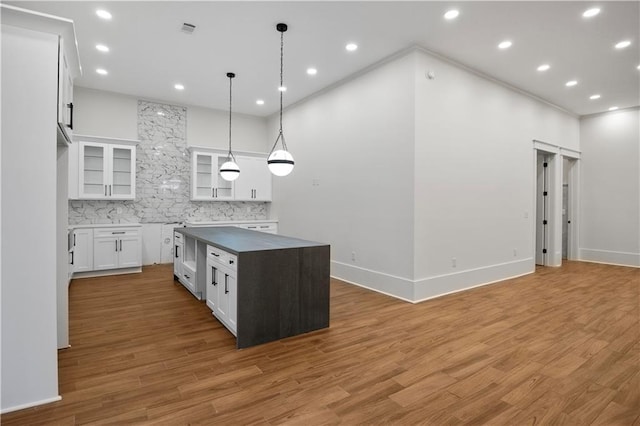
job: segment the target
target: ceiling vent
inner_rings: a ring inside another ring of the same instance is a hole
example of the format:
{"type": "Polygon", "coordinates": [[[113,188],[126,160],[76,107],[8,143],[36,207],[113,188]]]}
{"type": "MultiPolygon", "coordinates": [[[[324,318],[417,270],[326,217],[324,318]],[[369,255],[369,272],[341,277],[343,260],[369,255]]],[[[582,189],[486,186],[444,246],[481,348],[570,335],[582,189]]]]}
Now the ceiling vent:
{"type": "Polygon", "coordinates": [[[181,30],[182,32],[188,34],[192,34],[194,31],[196,27],[195,25],[187,23],[183,23],[181,30]]]}

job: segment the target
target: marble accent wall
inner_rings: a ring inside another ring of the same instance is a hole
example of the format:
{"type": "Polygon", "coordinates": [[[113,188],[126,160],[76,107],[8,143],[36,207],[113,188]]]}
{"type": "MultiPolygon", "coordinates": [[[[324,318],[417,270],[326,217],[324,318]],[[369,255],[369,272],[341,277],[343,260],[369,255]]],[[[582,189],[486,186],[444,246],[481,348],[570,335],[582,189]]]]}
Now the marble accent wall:
{"type": "Polygon", "coordinates": [[[259,220],[268,218],[268,203],[260,202],[190,202],[190,154],[187,148],[186,129],[187,108],[139,100],[138,105],[138,137],[136,173],[136,201],[74,200],[69,201],[69,224],[92,224],[137,222],[146,223],[157,223],[191,221],[229,220],[259,220]]]}

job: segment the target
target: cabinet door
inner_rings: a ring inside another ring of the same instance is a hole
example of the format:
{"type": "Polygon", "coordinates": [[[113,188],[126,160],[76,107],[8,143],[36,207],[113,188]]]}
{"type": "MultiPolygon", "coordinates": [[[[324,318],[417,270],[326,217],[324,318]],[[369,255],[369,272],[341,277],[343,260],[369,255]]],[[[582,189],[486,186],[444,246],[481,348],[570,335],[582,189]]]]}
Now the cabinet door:
{"type": "Polygon", "coordinates": [[[135,147],[124,145],[114,145],[109,147],[109,157],[110,161],[109,168],[110,175],[108,192],[111,199],[135,199],[135,177],[136,155],[135,147]]]}
{"type": "Polygon", "coordinates": [[[102,238],[94,238],[94,270],[114,269],[118,267],[118,256],[119,238],[115,237],[106,237],[102,238]]]}
{"type": "Polygon", "coordinates": [[[240,201],[271,201],[271,175],[266,164],[266,159],[257,157],[250,157],[238,156],[237,158],[240,169],[240,175],[235,182],[235,199],[240,201]]]}
{"type": "Polygon", "coordinates": [[[141,266],[141,241],[139,237],[135,236],[129,237],[123,236],[118,239],[118,267],[124,268],[141,266]]]}
{"type": "Polygon", "coordinates": [[[81,272],[93,270],[93,264],[94,260],[93,255],[93,229],[77,229],[73,231],[73,272],[81,272]]]}
{"type": "Polygon", "coordinates": [[[219,279],[217,283],[218,294],[218,298],[217,303],[214,307],[214,312],[217,318],[228,325],[229,296],[229,289],[228,274],[221,271],[218,277],[219,279]]]}
{"type": "Polygon", "coordinates": [[[182,272],[183,254],[183,244],[180,242],[175,242],[174,245],[174,275],[177,277],[181,277],[182,272]]]}
{"type": "Polygon", "coordinates": [[[104,199],[108,198],[108,183],[107,179],[108,159],[107,146],[102,144],[87,142],[79,142],[79,198],[100,199],[104,199]]]}
{"type": "Polygon", "coordinates": [[[58,96],[58,122],[61,128],[70,142],[72,138],[73,124],[73,82],[68,61],[64,53],[64,42],[61,38],[59,43],[58,96]]]}
{"type": "Polygon", "coordinates": [[[192,155],[192,189],[191,200],[232,200],[234,184],[223,179],[219,173],[220,166],[227,160],[226,156],[207,152],[194,151],[192,155]]]}
{"type": "MultiPolygon", "coordinates": [[[[207,269],[206,274],[206,295],[207,305],[213,312],[218,304],[218,284],[221,280],[220,276],[221,272],[218,265],[212,260],[208,259],[206,265],[207,269]]],[[[222,283],[224,279],[222,276],[222,283]]]]}

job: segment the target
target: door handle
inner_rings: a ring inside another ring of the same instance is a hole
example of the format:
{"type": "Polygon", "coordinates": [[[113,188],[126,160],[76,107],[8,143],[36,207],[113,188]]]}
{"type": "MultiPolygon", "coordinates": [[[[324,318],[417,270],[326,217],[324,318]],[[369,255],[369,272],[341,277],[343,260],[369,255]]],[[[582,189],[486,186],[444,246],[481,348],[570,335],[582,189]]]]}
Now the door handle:
{"type": "Polygon", "coordinates": [[[228,288],[228,279],[229,275],[227,274],[225,274],[225,294],[228,294],[229,293],[228,288]]]}
{"type": "Polygon", "coordinates": [[[73,114],[74,108],[73,103],[68,103],[67,106],[69,108],[70,112],[70,123],[66,126],[69,127],[72,131],[73,129],[73,114]]]}

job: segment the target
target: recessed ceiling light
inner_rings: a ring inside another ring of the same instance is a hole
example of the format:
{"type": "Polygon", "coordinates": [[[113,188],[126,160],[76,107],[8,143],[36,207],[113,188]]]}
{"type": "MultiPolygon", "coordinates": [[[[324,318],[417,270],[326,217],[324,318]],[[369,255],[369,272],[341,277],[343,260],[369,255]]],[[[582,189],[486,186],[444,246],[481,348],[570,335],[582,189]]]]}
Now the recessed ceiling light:
{"type": "Polygon", "coordinates": [[[613,111],[618,109],[618,106],[613,106],[609,108],[609,111],[613,111]]]}
{"type": "Polygon", "coordinates": [[[108,46],[100,44],[98,44],[95,46],[98,51],[105,52],[109,52],[109,50],[110,50],[108,46]]]}
{"type": "Polygon", "coordinates": [[[598,8],[592,8],[585,11],[582,16],[588,18],[598,15],[600,13],[600,9],[598,8]]]}
{"type": "Polygon", "coordinates": [[[354,51],[358,49],[358,45],[354,43],[350,43],[345,46],[345,47],[347,51],[354,51]]]}
{"type": "Polygon", "coordinates": [[[281,92],[285,92],[287,91],[287,87],[283,86],[281,86],[277,89],[281,92]]]}
{"type": "Polygon", "coordinates": [[[640,70],[640,65],[639,66],[638,64],[637,69],[640,70]]]}
{"type": "Polygon", "coordinates": [[[575,80],[571,80],[564,84],[568,87],[571,87],[576,85],[579,83],[575,80]]]}
{"type": "Polygon", "coordinates": [[[309,75],[316,75],[317,73],[317,69],[315,68],[308,68],[306,72],[309,75]]]}
{"type": "Polygon", "coordinates": [[[631,42],[627,40],[623,41],[622,41],[616,44],[615,47],[617,49],[622,49],[627,47],[631,45],[631,42]]]}
{"type": "Polygon", "coordinates": [[[512,42],[507,40],[502,42],[497,46],[501,49],[506,49],[512,46],[512,42]]]}
{"type": "Polygon", "coordinates": [[[256,104],[259,105],[264,105],[265,101],[261,99],[257,99],[259,100],[256,100],[256,104]]]}
{"type": "Polygon", "coordinates": [[[104,69],[100,68],[98,68],[97,70],[96,68],[96,73],[100,74],[101,75],[107,75],[108,73],[108,71],[104,69]]]}
{"type": "Polygon", "coordinates": [[[110,20],[112,19],[112,15],[108,11],[100,9],[98,10],[96,10],[96,15],[101,18],[106,20],[110,20]]]}
{"type": "Polygon", "coordinates": [[[174,87],[176,90],[184,90],[185,86],[179,83],[177,84],[175,84],[174,87]]]}
{"type": "Polygon", "coordinates": [[[589,97],[591,98],[589,99],[594,100],[598,99],[602,96],[599,94],[595,94],[589,97]]]}
{"type": "Polygon", "coordinates": [[[448,20],[450,20],[454,19],[459,16],[459,11],[454,9],[448,11],[444,14],[444,18],[448,20]]]}
{"type": "Polygon", "coordinates": [[[542,64],[544,65],[540,65],[537,69],[539,71],[546,71],[550,69],[550,65],[546,64],[542,64]]]}

